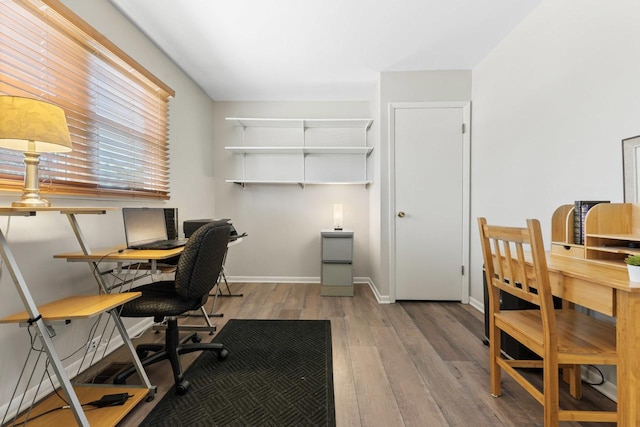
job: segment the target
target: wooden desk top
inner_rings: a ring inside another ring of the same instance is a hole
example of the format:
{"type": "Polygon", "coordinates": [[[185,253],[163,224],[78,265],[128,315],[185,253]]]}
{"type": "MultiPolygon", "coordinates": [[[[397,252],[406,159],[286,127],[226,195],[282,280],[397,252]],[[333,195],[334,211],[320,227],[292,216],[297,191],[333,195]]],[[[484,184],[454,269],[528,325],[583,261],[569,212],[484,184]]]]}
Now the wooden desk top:
{"type": "MultiPolygon", "coordinates": [[[[80,251],[71,252],[54,255],[54,258],[65,259],[70,262],[79,261],[110,261],[114,262],[125,261],[159,261],[171,258],[179,254],[183,251],[184,247],[169,249],[152,250],[130,249],[126,249],[125,245],[114,246],[114,247],[92,250],[91,254],[87,255],[80,251]]],[[[243,238],[239,238],[228,243],[228,247],[236,245],[242,242],[243,238]]]]}
{"type": "Polygon", "coordinates": [[[185,247],[181,247],[172,249],[152,250],[128,249],[123,245],[113,247],[94,250],[88,255],[80,251],[58,254],[54,255],[54,258],[61,258],[71,262],[74,261],[110,261],[114,262],[127,261],[137,261],[160,260],[168,259],[180,254],[185,247]]]}
{"type": "Polygon", "coordinates": [[[119,209],[114,207],[110,207],[106,208],[102,207],[0,207],[0,215],[5,216],[33,216],[38,212],[59,212],[62,214],[105,214],[106,211],[119,209]]]}
{"type": "Polygon", "coordinates": [[[625,266],[616,266],[609,263],[601,262],[594,260],[588,260],[552,255],[548,255],[547,258],[548,269],[550,273],[560,273],[566,276],[588,281],[598,285],[633,293],[640,292],[640,283],[630,282],[627,270],[625,266]]]}
{"type": "MultiPolygon", "coordinates": [[[[63,320],[85,318],[90,318],[119,306],[125,303],[141,296],[142,292],[128,292],[121,293],[93,295],[73,296],[61,299],[53,302],[38,306],[38,311],[45,321],[63,320]]],[[[26,310],[0,319],[0,323],[13,323],[26,322],[30,317],[26,310]]]]}

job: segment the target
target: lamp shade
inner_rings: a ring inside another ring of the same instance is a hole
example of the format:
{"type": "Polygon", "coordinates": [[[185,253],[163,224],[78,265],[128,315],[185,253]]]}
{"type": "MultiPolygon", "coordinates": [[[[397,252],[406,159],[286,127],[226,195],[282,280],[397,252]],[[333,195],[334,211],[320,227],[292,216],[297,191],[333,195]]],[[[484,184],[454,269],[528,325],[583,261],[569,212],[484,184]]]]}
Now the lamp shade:
{"type": "Polygon", "coordinates": [[[29,98],[10,96],[0,96],[0,147],[26,152],[46,153],[51,152],[68,152],[72,150],[72,145],[64,112],[60,107],[43,101],[29,98]]]}

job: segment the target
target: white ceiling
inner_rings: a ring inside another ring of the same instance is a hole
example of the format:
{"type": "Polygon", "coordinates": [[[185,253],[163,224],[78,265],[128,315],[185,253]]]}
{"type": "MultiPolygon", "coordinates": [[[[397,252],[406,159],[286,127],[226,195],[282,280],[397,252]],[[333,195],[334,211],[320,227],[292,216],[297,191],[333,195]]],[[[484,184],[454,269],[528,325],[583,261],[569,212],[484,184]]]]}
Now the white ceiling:
{"type": "Polygon", "coordinates": [[[473,69],[542,0],[180,0],[110,0],[165,52],[215,100],[365,100],[370,98],[380,71],[473,69]]]}

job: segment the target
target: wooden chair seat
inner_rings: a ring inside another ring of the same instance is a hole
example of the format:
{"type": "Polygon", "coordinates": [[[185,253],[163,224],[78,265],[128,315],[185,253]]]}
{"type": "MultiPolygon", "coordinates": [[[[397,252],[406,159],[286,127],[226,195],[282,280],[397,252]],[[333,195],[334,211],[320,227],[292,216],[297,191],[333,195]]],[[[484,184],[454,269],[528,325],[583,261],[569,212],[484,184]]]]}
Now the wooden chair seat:
{"type": "Polygon", "coordinates": [[[527,228],[489,226],[484,218],[478,219],[488,289],[489,303],[490,374],[491,394],[497,398],[501,393],[501,372],[507,373],[543,406],[544,427],[555,427],[562,421],[617,422],[617,412],[570,410],[560,409],[559,380],[559,369],[564,367],[569,380],[571,393],[577,399],[580,395],[580,365],[587,364],[613,365],[617,363],[615,326],[571,309],[555,309],[553,302],[540,224],[537,220],[527,220],[527,228]],[[505,332],[540,356],[542,360],[507,360],[501,356],[501,334],[505,332]],[[506,292],[539,308],[539,310],[501,310],[501,292],[506,292]],[[543,384],[542,391],[533,385],[517,368],[533,368],[542,368],[543,384]]]}
{"type": "MultiPolygon", "coordinates": [[[[571,309],[555,310],[557,335],[558,359],[559,364],[571,365],[576,363],[587,364],[599,364],[610,365],[615,364],[617,359],[616,348],[616,333],[614,325],[594,318],[571,309]]],[[[505,332],[540,356],[544,356],[544,337],[540,310],[505,310],[495,314],[496,326],[505,332]]]]}

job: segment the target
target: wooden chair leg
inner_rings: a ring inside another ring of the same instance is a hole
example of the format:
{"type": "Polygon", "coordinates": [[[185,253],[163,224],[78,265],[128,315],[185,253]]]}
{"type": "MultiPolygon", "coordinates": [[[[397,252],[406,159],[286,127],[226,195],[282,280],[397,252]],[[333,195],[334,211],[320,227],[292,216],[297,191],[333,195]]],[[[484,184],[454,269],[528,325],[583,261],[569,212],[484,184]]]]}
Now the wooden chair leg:
{"type": "Polygon", "coordinates": [[[572,365],[572,368],[565,368],[562,370],[563,376],[563,381],[569,384],[570,392],[571,396],[577,399],[581,399],[582,397],[581,367],[581,365],[572,365]]]}
{"type": "Polygon", "coordinates": [[[551,363],[545,357],[543,372],[543,395],[544,417],[544,427],[555,427],[559,425],[559,384],[558,365],[555,363],[551,363]]]}
{"type": "Polygon", "coordinates": [[[501,369],[496,360],[501,357],[501,340],[500,338],[501,332],[497,327],[492,327],[490,334],[490,372],[491,394],[494,397],[499,397],[501,394],[501,369]]]}

